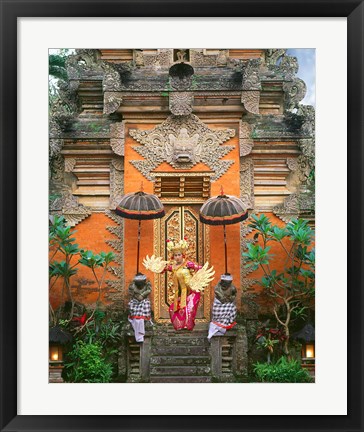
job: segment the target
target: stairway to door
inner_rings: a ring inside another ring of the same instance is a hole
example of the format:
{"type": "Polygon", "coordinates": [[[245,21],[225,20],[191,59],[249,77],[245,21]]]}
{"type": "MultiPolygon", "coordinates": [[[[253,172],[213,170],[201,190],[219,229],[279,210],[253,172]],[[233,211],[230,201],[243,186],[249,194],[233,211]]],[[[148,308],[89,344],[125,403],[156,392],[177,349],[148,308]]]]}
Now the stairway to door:
{"type": "Polygon", "coordinates": [[[162,332],[153,336],[151,341],[150,374],[150,382],[155,383],[209,383],[212,381],[211,376],[211,366],[210,345],[207,339],[207,334],[206,330],[195,330],[192,332],[187,330],[183,330],[176,332],[173,328],[168,328],[162,332]]]}

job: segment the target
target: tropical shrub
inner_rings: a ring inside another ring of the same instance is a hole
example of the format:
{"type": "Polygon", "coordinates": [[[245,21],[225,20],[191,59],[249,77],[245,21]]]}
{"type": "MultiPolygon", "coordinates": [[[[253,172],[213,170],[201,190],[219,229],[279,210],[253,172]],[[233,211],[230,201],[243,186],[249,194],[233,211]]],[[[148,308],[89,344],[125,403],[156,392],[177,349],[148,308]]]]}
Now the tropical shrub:
{"type": "Polygon", "coordinates": [[[246,266],[254,271],[260,268],[265,273],[260,282],[267,294],[272,298],[274,303],[273,312],[279,325],[283,327],[285,339],[283,343],[283,353],[289,355],[290,328],[294,320],[298,318],[305,318],[306,312],[315,293],[315,251],[313,247],[314,234],[307,221],[300,219],[291,221],[283,228],[273,225],[268,217],[263,214],[259,216],[252,214],[252,221],[249,225],[254,231],[254,241],[248,244],[248,251],[242,254],[247,262],[246,266]],[[276,243],[282,250],[285,256],[283,267],[281,261],[275,261],[270,251],[272,243],[276,243]]]}
{"type": "Polygon", "coordinates": [[[289,383],[305,383],[312,382],[313,380],[308,371],[302,368],[300,364],[297,360],[289,360],[285,357],[281,357],[276,363],[258,363],[254,364],[254,372],[259,382],[266,382],[289,383]]]}
{"type": "MultiPolygon", "coordinates": [[[[71,301],[71,307],[69,320],[72,320],[74,312],[74,301],[71,290],[70,278],[78,272],[77,266],[82,265],[90,268],[97,284],[98,288],[98,297],[96,303],[96,309],[100,300],[102,287],[104,283],[108,268],[115,257],[114,253],[110,252],[106,253],[95,254],[91,251],[80,249],[73,236],[77,232],[67,225],[64,217],[55,215],[49,227],[49,249],[52,254],[49,265],[49,273],[50,291],[60,277],[63,283],[61,297],[61,304],[63,304],[66,292],[67,299],[71,301]],[[103,267],[101,278],[97,277],[96,268],[103,267]],[[64,258],[60,261],[54,259],[56,254],[60,255],[64,258]]],[[[50,320],[52,325],[56,325],[59,319],[52,307],[49,303],[50,313],[50,320]]]]}
{"type": "Polygon", "coordinates": [[[102,346],[98,343],[88,344],[81,340],[78,340],[73,346],[71,351],[67,353],[64,363],[65,371],[64,373],[66,382],[81,383],[107,383],[111,381],[112,375],[112,365],[105,360],[102,354],[102,346]]]}

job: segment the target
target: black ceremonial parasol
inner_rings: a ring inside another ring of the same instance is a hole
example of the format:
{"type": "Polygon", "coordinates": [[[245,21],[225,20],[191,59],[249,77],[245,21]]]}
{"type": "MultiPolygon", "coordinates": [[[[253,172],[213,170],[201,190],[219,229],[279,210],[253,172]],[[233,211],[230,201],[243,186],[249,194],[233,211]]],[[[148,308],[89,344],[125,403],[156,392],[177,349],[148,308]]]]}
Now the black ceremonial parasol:
{"type": "Polygon", "coordinates": [[[225,274],[227,274],[227,255],[226,232],[226,225],[235,224],[248,218],[248,212],[244,208],[243,202],[237,197],[229,195],[225,195],[221,187],[221,194],[207,200],[200,209],[200,222],[211,225],[223,225],[224,229],[225,260],[225,274]]]}
{"type": "Polygon", "coordinates": [[[139,221],[138,226],[138,236],[137,259],[137,275],[139,272],[139,251],[140,245],[141,223],[142,220],[148,220],[162,218],[165,214],[163,205],[157,196],[145,193],[142,189],[140,192],[126,194],[122,199],[116,208],[115,212],[120,216],[129,219],[135,219],[139,221]]]}

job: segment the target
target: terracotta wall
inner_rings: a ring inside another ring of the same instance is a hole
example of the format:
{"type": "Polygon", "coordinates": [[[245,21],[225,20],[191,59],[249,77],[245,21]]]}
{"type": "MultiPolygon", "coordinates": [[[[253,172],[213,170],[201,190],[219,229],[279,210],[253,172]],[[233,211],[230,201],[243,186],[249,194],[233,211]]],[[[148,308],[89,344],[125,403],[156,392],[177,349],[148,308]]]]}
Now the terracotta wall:
{"type": "MultiPolygon", "coordinates": [[[[80,249],[91,250],[95,253],[114,251],[105,241],[118,238],[105,228],[117,224],[104,214],[100,213],[94,213],[74,227],[75,234],[73,235],[80,249]]],[[[71,277],[71,289],[74,300],[86,304],[94,303],[97,299],[98,295],[98,288],[91,270],[83,265],[77,265],[78,273],[71,277]]],[[[50,300],[53,307],[58,307],[62,296],[62,282],[60,278],[50,290],[50,300]]],[[[102,290],[101,301],[106,304],[110,303],[106,296],[113,290],[105,283],[102,290]]],[[[64,260],[64,255],[57,253],[54,257],[55,260],[60,261],[64,260]]],[[[112,273],[107,272],[105,279],[115,279],[112,273]]],[[[100,279],[103,271],[100,267],[96,272],[98,278],[100,279]]],[[[77,263],[78,259],[75,255],[70,265],[77,263]]],[[[64,293],[66,300],[67,296],[67,289],[64,293]]],[[[117,265],[115,262],[111,265],[117,265]]],[[[50,257],[54,254],[51,252],[50,257]]]]}
{"type": "MultiPolygon", "coordinates": [[[[118,239],[105,227],[117,225],[103,213],[94,213],[75,227],[75,238],[80,247],[84,249],[90,249],[96,253],[103,251],[113,251],[112,247],[107,244],[105,240],[118,239]]],[[[124,193],[139,191],[143,182],[143,190],[148,193],[153,193],[153,183],[145,178],[129,161],[134,160],[141,160],[142,158],[131,146],[139,145],[129,136],[128,128],[152,129],[156,124],[127,124],[125,136],[125,166],[124,193]]],[[[235,149],[225,156],[225,160],[234,160],[234,164],[229,169],[221,178],[211,184],[211,197],[220,194],[221,186],[226,194],[240,196],[239,155],[238,124],[234,123],[215,124],[210,128],[235,128],[236,136],[228,141],[225,145],[235,145],[235,149]]],[[[125,288],[129,285],[136,273],[137,241],[138,221],[126,219],[124,227],[124,250],[125,288]]],[[[98,296],[96,283],[90,269],[78,265],[78,274],[72,277],[71,283],[74,300],[87,304],[95,302],[98,296]]],[[[241,264],[240,235],[240,224],[226,226],[228,251],[228,271],[234,276],[234,283],[240,291],[240,268],[241,264]]],[[[215,279],[212,284],[213,287],[225,271],[223,226],[210,226],[210,264],[214,266],[216,273],[215,279]]],[[[142,264],[143,257],[154,254],[153,235],[153,221],[143,221],[142,225],[140,249],[140,271],[145,272],[154,284],[154,277],[150,272],[146,272],[142,264]]],[[[285,262],[285,253],[279,245],[273,243],[271,252],[275,257],[274,268],[283,269],[285,262]]],[[[51,303],[55,307],[60,303],[62,288],[59,281],[52,289],[50,295],[51,303]]],[[[105,303],[109,303],[108,295],[113,289],[104,284],[101,300],[105,303]]],[[[200,163],[193,167],[191,171],[210,171],[209,167],[200,163]]],[[[164,163],[155,170],[158,171],[175,171],[169,164],[164,163]]],[[[259,279],[264,275],[261,269],[249,274],[249,278],[259,279]]],[[[283,222],[271,213],[266,213],[271,219],[273,223],[283,226],[283,222]]],[[[251,292],[261,292],[262,288],[258,284],[251,288],[251,292]]],[[[263,297],[257,300],[264,306],[268,304],[263,297]]],[[[116,279],[112,274],[108,272],[107,279],[116,279]]],[[[63,259],[58,254],[55,259],[63,259]]],[[[101,276],[101,268],[97,274],[101,276]]],[[[241,305],[238,299],[237,306],[241,305]]],[[[252,232],[248,238],[253,236],[252,232]]]]}

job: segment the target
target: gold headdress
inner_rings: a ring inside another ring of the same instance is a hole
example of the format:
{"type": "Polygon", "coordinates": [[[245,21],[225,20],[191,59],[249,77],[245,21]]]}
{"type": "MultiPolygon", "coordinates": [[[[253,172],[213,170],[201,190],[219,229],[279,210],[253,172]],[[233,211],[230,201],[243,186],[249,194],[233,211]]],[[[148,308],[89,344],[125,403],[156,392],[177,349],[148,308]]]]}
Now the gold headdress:
{"type": "Polygon", "coordinates": [[[184,239],[177,242],[172,241],[174,240],[167,240],[167,248],[170,253],[174,254],[179,252],[183,254],[187,251],[189,245],[185,239],[184,239]]]}

